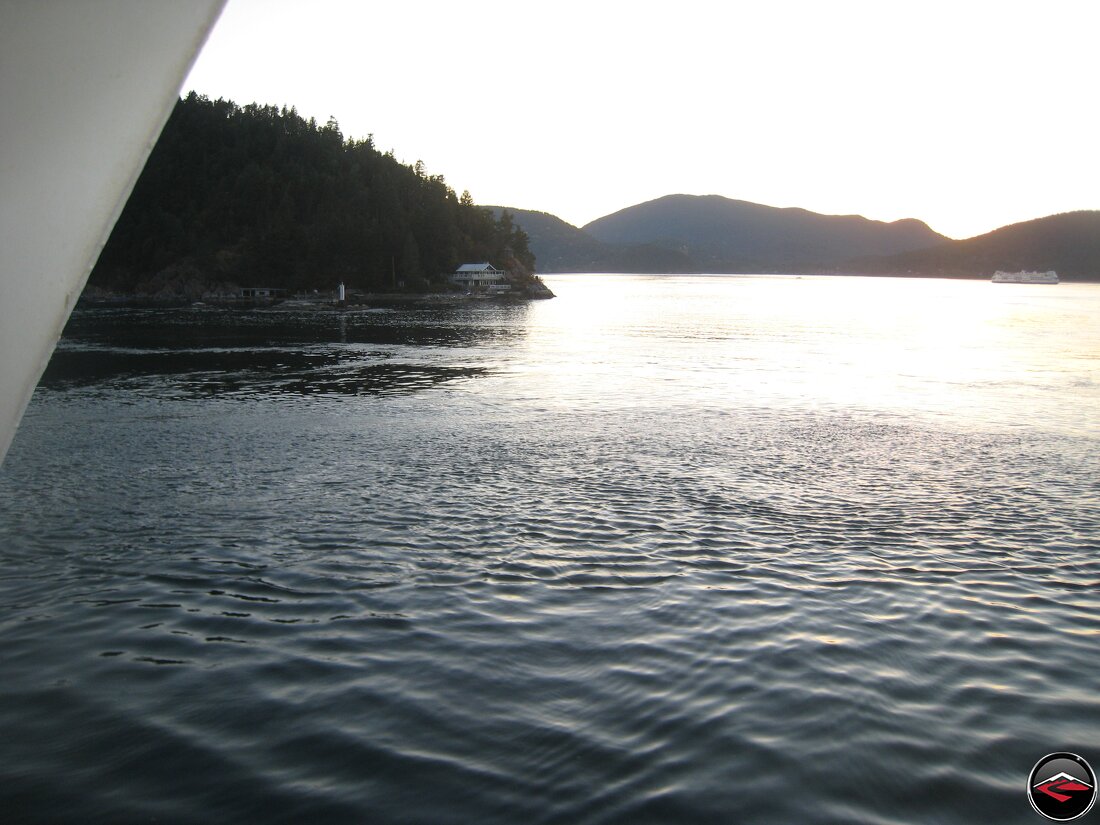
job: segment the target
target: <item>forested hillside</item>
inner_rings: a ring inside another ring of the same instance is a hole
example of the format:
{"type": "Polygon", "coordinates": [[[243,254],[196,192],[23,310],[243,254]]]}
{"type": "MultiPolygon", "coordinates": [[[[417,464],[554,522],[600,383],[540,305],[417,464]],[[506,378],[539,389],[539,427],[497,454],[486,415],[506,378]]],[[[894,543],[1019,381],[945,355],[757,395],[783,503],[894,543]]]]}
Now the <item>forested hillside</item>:
{"type": "Polygon", "coordinates": [[[461,262],[487,261],[523,273],[535,269],[525,233],[513,225],[510,214],[495,218],[489,210],[475,206],[467,192],[460,199],[440,175],[426,175],[421,162],[411,167],[376,149],[371,138],[346,141],[334,119],[323,125],[300,117],[295,110],[254,104],[244,106],[191,93],[177,104],[90,278],[89,285],[118,292],[149,291],[149,284],[188,283],[191,290],[227,283],[299,289],[332,289],[338,281],[367,290],[391,289],[402,282],[406,289],[423,290],[439,284],[461,262]]]}

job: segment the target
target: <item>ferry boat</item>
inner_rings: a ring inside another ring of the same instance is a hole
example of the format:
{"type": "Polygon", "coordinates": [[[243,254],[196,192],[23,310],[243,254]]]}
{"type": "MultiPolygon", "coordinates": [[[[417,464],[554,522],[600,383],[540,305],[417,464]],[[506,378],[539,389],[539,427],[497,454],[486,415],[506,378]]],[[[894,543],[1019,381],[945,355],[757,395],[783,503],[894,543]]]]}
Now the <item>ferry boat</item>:
{"type": "Polygon", "coordinates": [[[1006,272],[997,270],[992,278],[992,283],[1046,284],[1058,284],[1059,280],[1056,272],[1052,270],[1044,272],[1032,271],[1006,272]]]}

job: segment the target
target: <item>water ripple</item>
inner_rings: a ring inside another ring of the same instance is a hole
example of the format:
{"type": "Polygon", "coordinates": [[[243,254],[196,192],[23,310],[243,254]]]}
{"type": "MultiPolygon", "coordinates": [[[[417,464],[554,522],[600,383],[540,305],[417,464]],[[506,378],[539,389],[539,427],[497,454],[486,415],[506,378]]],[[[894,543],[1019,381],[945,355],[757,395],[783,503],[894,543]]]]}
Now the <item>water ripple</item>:
{"type": "MultiPolygon", "coordinates": [[[[241,330],[215,346],[188,331],[175,357],[169,341],[143,347],[140,330],[88,331],[107,376],[62,375],[89,361],[71,347],[33,405],[0,477],[0,615],[4,684],[0,715],[0,803],[13,821],[220,821],[636,823],[693,822],[973,822],[1026,817],[1021,784],[1038,756],[1061,747],[1090,755],[1100,737],[1096,644],[1100,638],[1100,464],[1092,435],[1040,427],[979,427],[855,406],[762,404],[752,395],[694,395],[689,410],[648,379],[621,386],[630,364],[603,374],[604,404],[555,379],[561,365],[533,370],[509,353],[540,342],[525,313],[413,310],[424,326],[409,331],[401,312],[346,320],[342,340],[337,318],[302,320],[289,342],[269,348],[264,319],[244,316],[241,330]]],[[[708,347],[727,338],[695,336],[708,347]]]]}

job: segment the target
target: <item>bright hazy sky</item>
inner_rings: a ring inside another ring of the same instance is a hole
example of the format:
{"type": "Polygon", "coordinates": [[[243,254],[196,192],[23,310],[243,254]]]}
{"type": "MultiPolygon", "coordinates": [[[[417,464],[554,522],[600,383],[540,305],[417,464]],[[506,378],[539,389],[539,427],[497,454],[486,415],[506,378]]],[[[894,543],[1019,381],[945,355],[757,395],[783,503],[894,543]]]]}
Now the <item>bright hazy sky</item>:
{"type": "Polygon", "coordinates": [[[985,2],[917,0],[606,1],[535,3],[489,0],[366,2],[347,0],[230,0],[185,86],[214,98],[292,106],[322,122],[335,115],[346,137],[373,136],[377,147],[410,164],[422,158],[429,174],[442,174],[457,193],[468,188],[476,202],[548,211],[578,226],[624,207],[672,193],[715,194],[776,206],[799,206],[827,214],[861,214],[883,221],[916,216],[951,237],[970,237],[1006,224],[1076,209],[1100,209],[1100,0],[1050,0],[985,2]]]}

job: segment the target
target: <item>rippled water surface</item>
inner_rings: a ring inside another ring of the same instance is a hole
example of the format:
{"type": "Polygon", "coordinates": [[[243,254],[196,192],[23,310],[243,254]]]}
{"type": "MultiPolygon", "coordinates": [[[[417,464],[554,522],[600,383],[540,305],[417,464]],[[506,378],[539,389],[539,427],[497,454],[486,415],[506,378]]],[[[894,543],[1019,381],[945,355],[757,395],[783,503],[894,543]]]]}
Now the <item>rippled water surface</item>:
{"type": "Polygon", "coordinates": [[[1100,286],[829,278],[556,276],[556,301],[350,312],[88,311],[75,315],[0,471],[0,807],[9,822],[641,823],[950,823],[1034,821],[1023,790],[1031,765],[1049,751],[1073,750],[1100,764],[1100,286]]]}

